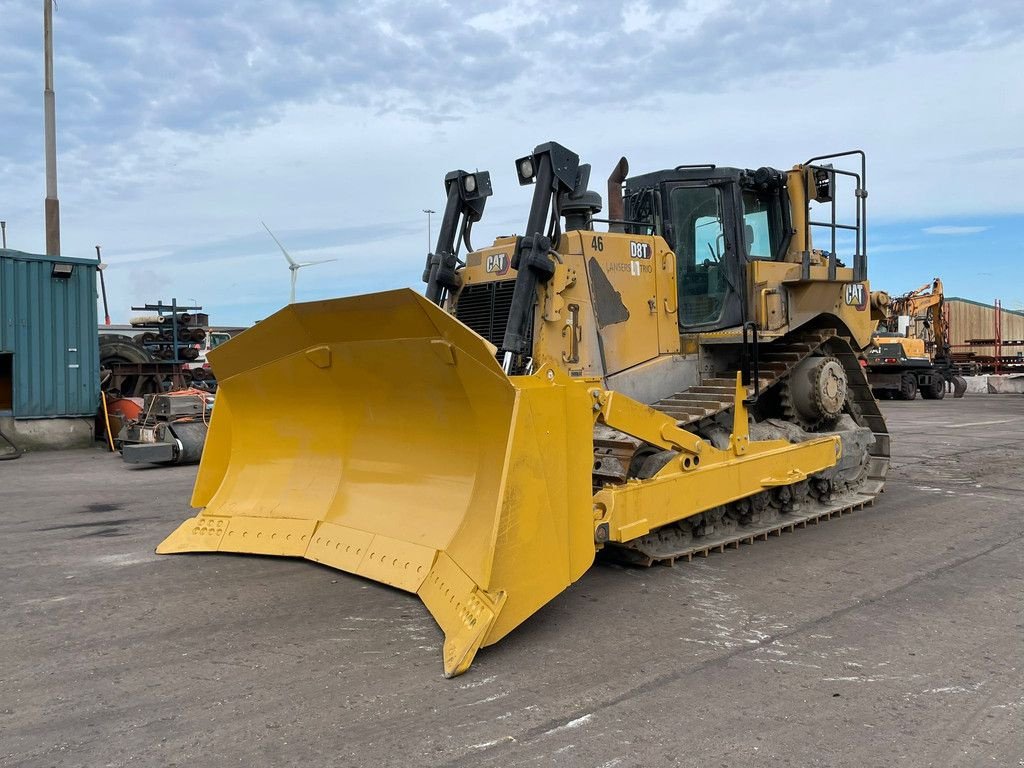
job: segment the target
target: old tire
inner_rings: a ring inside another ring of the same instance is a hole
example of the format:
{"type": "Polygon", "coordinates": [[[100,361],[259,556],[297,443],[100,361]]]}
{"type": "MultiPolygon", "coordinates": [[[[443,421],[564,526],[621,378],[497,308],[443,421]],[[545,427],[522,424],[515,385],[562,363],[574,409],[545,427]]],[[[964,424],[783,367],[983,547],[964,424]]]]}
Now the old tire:
{"type": "Polygon", "coordinates": [[[147,350],[128,336],[120,335],[104,335],[99,337],[99,356],[101,365],[108,363],[130,363],[134,364],[152,362],[154,357],[147,350]]]}
{"type": "MultiPolygon", "coordinates": [[[[108,368],[113,364],[137,364],[154,362],[154,358],[148,350],[135,342],[132,338],[124,335],[101,335],[99,339],[99,356],[101,368],[108,368]]],[[[156,392],[160,391],[152,377],[126,376],[119,391],[128,396],[156,392]],[[140,388],[139,378],[144,379],[140,388]],[[142,390],[136,393],[137,388],[142,390]]]]}

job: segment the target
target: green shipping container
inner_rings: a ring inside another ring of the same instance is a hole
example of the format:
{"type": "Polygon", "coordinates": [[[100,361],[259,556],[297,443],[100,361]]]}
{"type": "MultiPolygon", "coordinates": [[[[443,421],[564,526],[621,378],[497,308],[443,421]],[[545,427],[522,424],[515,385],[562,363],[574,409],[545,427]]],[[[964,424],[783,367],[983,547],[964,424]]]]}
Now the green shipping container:
{"type": "Polygon", "coordinates": [[[37,255],[0,248],[0,415],[13,415],[15,419],[88,416],[95,415],[99,402],[99,361],[96,292],[97,262],[89,259],[37,255]]]}

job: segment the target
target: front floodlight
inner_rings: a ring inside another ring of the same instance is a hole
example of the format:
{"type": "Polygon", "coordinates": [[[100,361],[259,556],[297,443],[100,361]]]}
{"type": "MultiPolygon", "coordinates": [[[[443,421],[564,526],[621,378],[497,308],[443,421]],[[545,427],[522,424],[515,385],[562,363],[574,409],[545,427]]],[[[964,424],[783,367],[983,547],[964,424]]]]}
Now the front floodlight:
{"type": "Polygon", "coordinates": [[[826,165],[814,168],[813,176],[814,186],[814,199],[816,202],[823,203],[831,202],[834,197],[835,175],[832,171],[832,164],[826,165]]]}
{"type": "Polygon", "coordinates": [[[516,161],[516,167],[518,178],[520,185],[526,185],[531,184],[535,181],[536,171],[532,155],[521,158],[516,161]]]}
{"type": "Polygon", "coordinates": [[[51,278],[65,279],[69,279],[73,273],[74,269],[74,264],[55,262],[52,267],[51,274],[51,278]]]}
{"type": "Polygon", "coordinates": [[[468,174],[463,177],[463,189],[468,193],[473,193],[477,188],[477,180],[475,174],[468,174]]]}

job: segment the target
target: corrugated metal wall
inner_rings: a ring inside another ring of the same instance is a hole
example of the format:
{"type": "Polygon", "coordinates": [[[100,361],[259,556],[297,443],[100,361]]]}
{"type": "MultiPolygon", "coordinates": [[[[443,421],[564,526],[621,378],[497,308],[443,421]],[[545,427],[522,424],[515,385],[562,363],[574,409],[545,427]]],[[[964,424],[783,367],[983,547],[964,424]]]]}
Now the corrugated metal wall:
{"type": "MultiPolygon", "coordinates": [[[[995,334],[994,324],[995,310],[993,306],[955,297],[946,299],[949,314],[950,340],[955,352],[973,352],[979,355],[991,356],[995,354],[993,346],[959,347],[969,339],[993,339],[995,334]]],[[[1008,309],[1004,307],[1001,314],[1002,338],[1004,342],[1013,339],[1019,340],[1024,339],[1024,313],[1008,309]]],[[[1024,347],[1014,346],[1004,346],[1001,354],[1005,356],[1015,356],[1019,353],[1024,354],[1024,347]]]]}
{"type": "Polygon", "coordinates": [[[84,259],[42,256],[10,250],[0,250],[0,352],[13,353],[13,414],[15,418],[29,418],[94,415],[99,401],[99,362],[96,299],[96,262],[84,259]],[[73,274],[67,279],[51,277],[54,263],[74,264],[73,274]]]}

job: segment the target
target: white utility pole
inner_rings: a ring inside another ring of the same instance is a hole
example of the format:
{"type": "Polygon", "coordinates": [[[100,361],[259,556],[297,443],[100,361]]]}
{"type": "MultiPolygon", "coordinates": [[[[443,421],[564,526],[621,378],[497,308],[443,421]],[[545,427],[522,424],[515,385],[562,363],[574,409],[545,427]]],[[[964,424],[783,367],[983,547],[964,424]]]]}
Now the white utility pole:
{"type": "Polygon", "coordinates": [[[427,236],[428,238],[427,252],[430,253],[433,246],[431,231],[431,215],[437,212],[430,209],[423,209],[423,213],[427,214],[428,226],[427,236]]]}

